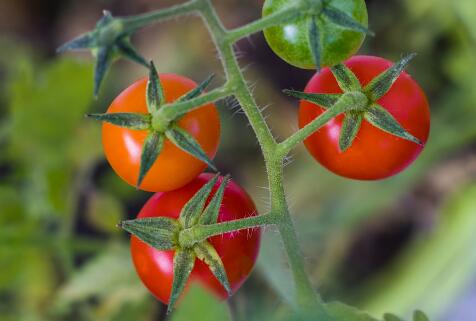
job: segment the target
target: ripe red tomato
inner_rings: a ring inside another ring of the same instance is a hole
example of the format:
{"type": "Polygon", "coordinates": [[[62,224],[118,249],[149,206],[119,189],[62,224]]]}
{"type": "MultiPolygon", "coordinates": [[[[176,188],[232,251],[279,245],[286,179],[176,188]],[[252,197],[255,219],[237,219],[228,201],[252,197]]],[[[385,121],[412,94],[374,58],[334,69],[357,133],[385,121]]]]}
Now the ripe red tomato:
{"type": "MultiPolygon", "coordinates": [[[[387,178],[400,172],[412,163],[422,151],[424,146],[396,137],[377,128],[364,120],[355,140],[348,150],[341,152],[339,148],[339,136],[344,116],[340,115],[329,122],[306,140],[305,145],[314,158],[325,167],[336,174],[349,178],[364,180],[373,180],[387,178]]],[[[430,113],[428,101],[422,89],[407,73],[403,72],[392,86],[389,92],[376,102],[382,106],[393,115],[396,120],[410,133],[424,143],[428,140],[430,125],[430,113]]],[[[382,58],[370,56],[354,56],[345,63],[356,75],[363,87],[382,72],[390,67],[393,63],[382,58]]],[[[338,93],[342,92],[329,68],[325,68],[311,79],[307,85],[305,92],[310,93],[338,93]]],[[[307,101],[302,101],[299,110],[299,128],[303,127],[324,112],[323,108],[307,101]]]]}
{"type": "MultiPolygon", "coordinates": [[[[252,270],[258,255],[261,236],[260,228],[254,228],[216,236],[208,239],[222,259],[233,293],[241,286],[252,270]]],[[[173,280],[173,259],[174,251],[160,251],[146,244],[134,236],[131,236],[131,252],[134,265],[139,276],[144,284],[156,298],[164,303],[168,304],[173,280]]],[[[205,173],[198,176],[195,180],[180,189],[168,192],[160,192],[153,195],[139,213],[138,218],[154,217],[163,216],[177,219],[183,206],[202,186],[211,179],[213,175],[205,173]]],[[[226,187],[222,205],[219,213],[218,222],[222,222],[257,215],[256,207],[249,195],[238,185],[231,180],[226,187]]],[[[197,259],[188,283],[198,281],[220,298],[227,298],[226,291],[211,272],[206,264],[197,259]]],[[[213,190],[212,195],[215,193],[223,178],[220,178],[213,190]]]]}
{"type": "MultiPolygon", "coordinates": [[[[206,164],[180,149],[166,139],[161,153],[145,177],[140,187],[144,190],[153,192],[174,190],[183,186],[190,182],[206,168],[206,164]]],[[[137,182],[139,171],[142,147],[148,131],[122,128],[105,122],[102,128],[102,141],[107,160],[118,175],[130,185],[135,186],[137,182]]],[[[192,135],[211,159],[215,156],[218,147],[220,134],[220,121],[218,112],[214,104],[208,104],[184,115],[178,122],[179,126],[192,135]]],[[[147,77],[137,81],[121,93],[112,103],[107,112],[112,113],[128,112],[137,113],[147,113],[146,96],[147,77]]],[[[160,79],[167,103],[174,101],[197,86],[195,82],[185,77],[173,74],[161,74],[160,79]]]]}

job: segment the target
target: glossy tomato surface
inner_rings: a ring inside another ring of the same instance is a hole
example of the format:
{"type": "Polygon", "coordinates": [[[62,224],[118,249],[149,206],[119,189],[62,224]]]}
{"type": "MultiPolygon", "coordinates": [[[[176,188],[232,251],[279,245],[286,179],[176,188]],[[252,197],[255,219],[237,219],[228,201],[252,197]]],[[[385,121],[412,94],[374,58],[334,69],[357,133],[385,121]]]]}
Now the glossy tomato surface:
{"type": "MultiPolygon", "coordinates": [[[[181,150],[166,139],[163,149],[156,161],[147,174],[140,187],[144,190],[153,192],[174,190],[183,186],[190,182],[206,168],[206,164],[181,150]]],[[[107,160],[118,175],[132,186],[136,185],[139,171],[142,147],[148,132],[126,129],[104,122],[102,129],[102,141],[107,160]]],[[[192,135],[211,159],[215,156],[219,144],[220,132],[220,121],[218,112],[214,104],[209,104],[185,114],[178,122],[179,126],[192,135]]],[[[137,81],[121,93],[112,103],[107,112],[112,113],[130,112],[135,113],[147,113],[146,96],[147,77],[137,81]]],[[[185,77],[173,74],[161,74],[160,78],[164,91],[166,102],[173,102],[197,86],[195,82],[185,77]]]]}
{"type": "MultiPolygon", "coordinates": [[[[308,16],[288,23],[273,27],[264,30],[264,34],[267,42],[273,51],[281,58],[290,64],[300,68],[309,69],[315,69],[316,67],[309,41],[309,30],[310,20],[308,16]]],[[[342,28],[334,24],[327,18],[321,15],[317,20],[317,25],[319,30],[321,42],[321,66],[332,66],[345,60],[357,52],[362,44],[365,34],[342,28]]],[[[364,26],[367,26],[368,20],[366,4],[364,0],[334,0],[329,3],[334,7],[346,13],[364,26]]],[[[277,12],[285,8],[295,2],[291,0],[266,0],[263,7],[263,17],[277,12]]]]}
{"type": "MultiPolygon", "coordinates": [[[[255,228],[216,236],[208,239],[215,248],[222,259],[233,293],[240,287],[253,269],[259,251],[261,232],[259,228],[255,228]]],[[[144,243],[133,235],[131,241],[131,252],[134,265],[139,276],[144,284],[156,298],[164,303],[168,303],[173,280],[173,259],[174,251],[160,251],[144,243]]],[[[207,182],[214,176],[206,173],[200,175],[190,183],[182,188],[171,192],[162,192],[154,194],[144,206],[138,216],[140,218],[164,216],[177,219],[182,208],[189,199],[207,182]]],[[[249,195],[238,185],[231,180],[226,187],[223,202],[219,214],[218,222],[222,222],[257,215],[256,207],[249,195]]],[[[227,294],[224,288],[210,271],[208,266],[198,259],[188,282],[199,282],[220,298],[226,298],[227,294]]],[[[221,181],[221,178],[212,191],[212,195],[215,193],[221,181]]]]}
{"type": "MultiPolygon", "coordinates": [[[[305,145],[314,158],[325,167],[336,174],[349,178],[364,180],[373,180],[387,178],[400,172],[412,163],[422,151],[424,146],[396,137],[377,128],[364,120],[355,140],[348,150],[341,152],[339,148],[339,137],[344,116],[340,115],[329,122],[306,140],[305,145]]],[[[427,141],[430,128],[430,111],[427,99],[422,89],[407,73],[403,72],[392,86],[389,92],[376,102],[382,106],[393,115],[396,120],[410,133],[424,143],[427,141]]],[[[361,84],[365,85],[382,72],[389,68],[393,63],[382,58],[370,56],[355,56],[344,63],[355,73],[361,84]]],[[[342,93],[330,69],[325,68],[310,80],[305,90],[309,93],[342,93]]],[[[305,101],[301,101],[299,113],[299,123],[300,129],[324,112],[318,105],[305,101]]]]}

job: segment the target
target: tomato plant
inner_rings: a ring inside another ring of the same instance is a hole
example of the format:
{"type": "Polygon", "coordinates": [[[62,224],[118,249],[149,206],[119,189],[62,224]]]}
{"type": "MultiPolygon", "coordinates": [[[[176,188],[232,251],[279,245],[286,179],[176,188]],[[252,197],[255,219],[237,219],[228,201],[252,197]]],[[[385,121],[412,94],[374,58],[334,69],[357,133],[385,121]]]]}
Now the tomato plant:
{"type": "MultiPolygon", "coordinates": [[[[241,286],[250,273],[257,258],[260,242],[260,229],[255,229],[236,231],[212,237],[209,240],[221,258],[226,271],[231,288],[234,293],[241,286]]],[[[143,283],[161,302],[168,303],[172,287],[174,274],[173,267],[174,250],[160,251],[143,242],[133,235],[131,241],[131,253],[136,270],[143,283]]],[[[204,173],[184,187],[173,191],[156,193],[146,203],[138,215],[138,219],[150,217],[169,217],[177,220],[183,207],[198,190],[214,176],[204,173]]],[[[230,221],[257,215],[256,207],[249,195],[237,184],[232,181],[226,185],[223,201],[219,211],[218,222],[230,221]]],[[[201,261],[197,261],[190,277],[189,281],[197,281],[201,283],[219,297],[223,299],[227,298],[227,292],[211,272],[208,266],[201,261]]],[[[216,191],[218,183],[213,189],[216,191]]]]}
{"type": "MultiPolygon", "coordinates": [[[[321,49],[321,66],[331,66],[341,62],[357,52],[364,40],[365,34],[354,30],[344,28],[336,23],[322,12],[324,7],[332,5],[332,8],[344,13],[363,26],[367,27],[367,12],[366,5],[364,0],[337,0],[333,1],[323,1],[315,4],[316,20],[321,49]]],[[[284,24],[265,29],[264,34],[267,42],[272,49],[277,55],[290,64],[300,68],[308,69],[312,69],[316,68],[315,58],[313,54],[309,37],[309,32],[310,16],[305,14],[298,19],[293,20],[284,24]]],[[[284,9],[294,2],[289,0],[266,0],[263,7],[263,16],[265,17],[284,9]]]]}
{"type": "MultiPolygon", "coordinates": [[[[342,129],[344,116],[340,115],[325,124],[322,128],[306,139],[305,144],[307,149],[318,162],[331,171],[342,176],[355,179],[368,180],[382,179],[396,174],[411,164],[423,150],[423,146],[392,135],[376,127],[364,120],[351,146],[345,151],[341,151],[339,147],[339,135],[342,129]]],[[[420,86],[404,71],[398,78],[388,92],[376,102],[382,106],[409,132],[424,144],[428,138],[430,126],[430,115],[428,101],[420,86]]],[[[365,56],[355,56],[344,63],[357,77],[360,83],[364,86],[393,64],[389,61],[379,57],[365,56]]],[[[329,68],[325,68],[321,72],[314,75],[307,85],[305,93],[341,93],[342,91],[329,68]]],[[[302,99],[299,111],[299,124],[301,128],[323,113],[324,109],[317,105],[302,99]]]]}
{"type": "MultiPolygon", "coordinates": [[[[162,150],[158,157],[147,173],[140,187],[148,191],[168,191],[182,187],[192,180],[206,168],[206,164],[176,146],[166,139],[162,150]]],[[[141,152],[146,138],[148,134],[147,130],[133,130],[104,122],[102,130],[102,140],[106,157],[111,166],[120,177],[128,183],[135,186],[138,178],[141,161],[141,152]]],[[[210,158],[214,157],[218,148],[220,133],[220,124],[219,115],[214,104],[210,103],[187,113],[177,121],[177,125],[193,136],[210,158]]],[[[147,77],[137,81],[121,93],[112,103],[106,113],[147,113],[146,93],[147,77]]],[[[185,77],[174,74],[161,74],[160,79],[166,102],[173,102],[198,86],[195,82],[185,77]]]]}

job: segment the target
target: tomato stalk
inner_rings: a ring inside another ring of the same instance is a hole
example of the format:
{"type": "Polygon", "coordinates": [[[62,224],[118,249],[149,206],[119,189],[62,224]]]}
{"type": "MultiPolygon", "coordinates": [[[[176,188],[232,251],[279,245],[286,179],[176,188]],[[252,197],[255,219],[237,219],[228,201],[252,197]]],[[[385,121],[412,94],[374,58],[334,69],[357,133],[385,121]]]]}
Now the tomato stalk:
{"type": "MultiPolygon", "coordinates": [[[[347,92],[339,98],[327,96],[321,98],[333,102],[332,107],[309,124],[279,144],[275,139],[256,102],[240,68],[233,46],[235,42],[258,31],[292,20],[306,13],[306,8],[316,2],[308,0],[299,0],[284,9],[244,26],[230,30],[225,29],[210,0],[192,0],[183,4],[141,15],[131,17],[113,18],[120,23],[122,30],[120,35],[113,35],[120,46],[124,45],[124,38],[143,27],[164,20],[193,13],[199,13],[208,28],[217,49],[227,79],[224,85],[200,96],[184,101],[171,104],[165,104],[159,109],[152,112],[152,124],[167,124],[188,112],[205,104],[233,95],[240,104],[250,123],[262,150],[268,176],[271,204],[271,211],[267,214],[222,223],[193,225],[179,232],[178,243],[186,248],[194,246],[212,236],[234,231],[265,225],[276,225],[281,235],[295,282],[296,292],[296,304],[300,310],[313,316],[313,320],[331,320],[327,313],[326,306],[314,288],[305,269],[305,264],[287,202],[284,187],[283,161],[290,150],[302,142],[314,132],[331,119],[342,113],[356,109],[360,110],[368,105],[368,97],[358,91],[347,92]]],[[[65,49],[92,48],[96,45],[93,32],[68,45],[65,49]]],[[[101,65],[98,59],[99,78],[96,82],[98,86],[110,61],[107,50],[101,65]]],[[[130,46],[123,50],[124,56],[136,61],[140,60],[130,46]]],[[[346,17],[333,15],[334,19],[342,25],[353,26],[346,17]]],[[[196,258],[187,251],[177,259],[190,262],[196,258]]],[[[178,282],[176,288],[180,289],[184,284],[183,280],[178,282]]],[[[187,274],[190,269],[186,269],[183,275],[187,274]]],[[[128,118],[120,121],[132,121],[128,118]]],[[[138,119],[133,119],[135,125],[138,119]]]]}

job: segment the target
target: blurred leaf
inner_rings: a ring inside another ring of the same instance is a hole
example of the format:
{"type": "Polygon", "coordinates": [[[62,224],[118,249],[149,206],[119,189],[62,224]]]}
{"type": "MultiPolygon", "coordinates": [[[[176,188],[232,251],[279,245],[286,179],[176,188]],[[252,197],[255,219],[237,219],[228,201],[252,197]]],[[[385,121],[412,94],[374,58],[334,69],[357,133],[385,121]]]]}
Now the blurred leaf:
{"type": "Polygon", "coordinates": [[[358,309],[344,304],[340,302],[332,302],[327,304],[327,310],[332,317],[336,320],[349,321],[377,321],[377,320],[364,312],[359,310],[358,309]]]}
{"type": "Polygon", "coordinates": [[[189,290],[185,294],[182,302],[181,300],[173,313],[170,321],[183,321],[198,320],[197,317],[201,320],[214,321],[222,321],[231,320],[229,314],[227,306],[223,301],[219,301],[211,294],[204,290],[202,286],[198,285],[191,285],[189,290]]]}
{"type": "Polygon", "coordinates": [[[58,306],[63,306],[71,303],[85,300],[92,297],[99,298],[109,297],[113,294],[120,295],[121,299],[116,301],[116,308],[119,309],[121,304],[127,301],[142,300],[147,292],[139,280],[131,263],[130,254],[128,247],[123,245],[114,244],[105,248],[103,252],[91,260],[80,269],[73,276],[59,291],[57,295],[57,302],[58,306]]]}
{"type": "Polygon", "coordinates": [[[110,233],[117,233],[121,231],[115,226],[125,217],[125,212],[123,206],[118,199],[108,194],[100,192],[97,192],[92,195],[87,213],[89,222],[97,229],[100,231],[110,233]]]}
{"type": "Polygon", "coordinates": [[[476,267],[476,251],[474,251],[476,218],[476,184],[461,190],[452,197],[442,211],[442,216],[436,227],[427,237],[415,241],[391,268],[379,277],[375,281],[368,289],[369,299],[365,305],[368,310],[376,314],[380,314],[390,310],[409,316],[414,309],[420,309],[428,313],[431,318],[438,319],[444,313],[451,303],[468,285],[473,278],[476,267]]]}

